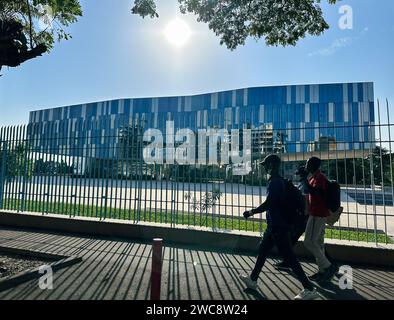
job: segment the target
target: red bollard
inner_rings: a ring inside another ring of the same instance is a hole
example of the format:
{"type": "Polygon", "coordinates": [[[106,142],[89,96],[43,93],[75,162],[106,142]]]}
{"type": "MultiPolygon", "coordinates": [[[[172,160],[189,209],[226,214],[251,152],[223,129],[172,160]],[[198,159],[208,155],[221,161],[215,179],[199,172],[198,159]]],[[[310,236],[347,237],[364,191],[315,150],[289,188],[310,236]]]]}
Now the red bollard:
{"type": "Polygon", "coordinates": [[[160,300],[161,282],[162,260],[162,245],[163,239],[158,238],[153,240],[152,255],[152,262],[151,285],[151,300],[160,300]]]}

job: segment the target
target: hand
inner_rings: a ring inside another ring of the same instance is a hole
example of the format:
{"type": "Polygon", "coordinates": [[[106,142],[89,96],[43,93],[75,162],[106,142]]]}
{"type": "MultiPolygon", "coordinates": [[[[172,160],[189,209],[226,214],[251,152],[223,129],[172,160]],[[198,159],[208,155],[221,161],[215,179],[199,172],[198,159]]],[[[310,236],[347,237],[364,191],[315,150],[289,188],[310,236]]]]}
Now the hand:
{"type": "Polygon", "coordinates": [[[245,211],[243,214],[244,218],[247,219],[252,216],[253,216],[253,213],[250,211],[245,211]]]}

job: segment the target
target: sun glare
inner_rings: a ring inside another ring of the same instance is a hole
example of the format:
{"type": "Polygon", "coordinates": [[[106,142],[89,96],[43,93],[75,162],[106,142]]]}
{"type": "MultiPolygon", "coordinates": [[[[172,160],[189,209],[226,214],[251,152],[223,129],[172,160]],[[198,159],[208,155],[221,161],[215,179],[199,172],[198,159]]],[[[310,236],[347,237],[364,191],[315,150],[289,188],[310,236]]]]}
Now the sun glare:
{"type": "Polygon", "coordinates": [[[165,36],[170,43],[177,47],[181,47],[185,45],[189,40],[191,35],[191,31],[188,25],[182,20],[178,18],[176,18],[168,24],[164,31],[165,36]]]}

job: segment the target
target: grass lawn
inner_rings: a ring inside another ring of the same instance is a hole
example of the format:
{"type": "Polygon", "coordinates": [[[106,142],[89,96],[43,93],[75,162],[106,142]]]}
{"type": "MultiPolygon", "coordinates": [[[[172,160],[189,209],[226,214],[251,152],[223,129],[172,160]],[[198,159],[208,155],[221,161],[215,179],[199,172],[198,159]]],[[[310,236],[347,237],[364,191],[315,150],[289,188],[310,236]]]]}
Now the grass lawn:
{"type": "MultiPolygon", "coordinates": [[[[266,230],[266,223],[260,221],[252,220],[247,221],[237,216],[213,216],[202,213],[190,214],[182,212],[173,213],[162,210],[133,210],[104,207],[97,205],[87,205],[53,202],[52,203],[37,201],[23,201],[10,199],[3,202],[3,208],[7,210],[44,213],[58,214],[61,215],[98,218],[148,222],[189,226],[195,226],[219,229],[220,230],[233,230],[257,232],[266,230]]],[[[343,228],[326,228],[326,238],[352,241],[369,242],[373,242],[394,244],[394,241],[384,233],[378,233],[375,235],[373,231],[358,230],[347,230],[343,228]]]]}

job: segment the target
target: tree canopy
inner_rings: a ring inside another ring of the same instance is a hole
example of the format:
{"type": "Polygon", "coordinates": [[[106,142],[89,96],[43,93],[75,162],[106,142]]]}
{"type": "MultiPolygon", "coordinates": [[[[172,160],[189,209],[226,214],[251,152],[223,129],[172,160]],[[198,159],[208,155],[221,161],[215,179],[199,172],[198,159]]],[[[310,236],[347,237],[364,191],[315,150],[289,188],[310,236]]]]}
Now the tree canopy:
{"type": "Polygon", "coordinates": [[[64,29],[72,23],[76,22],[78,17],[82,16],[82,12],[79,0],[0,0],[0,66],[9,66],[14,67],[19,65],[27,60],[34,58],[52,49],[56,40],[68,39],[72,36],[64,29]]]}
{"type": "MultiPolygon", "coordinates": [[[[338,0],[179,0],[180,12],[196,14],[198,21],[208,24],[209,28],[220,38],[220,43],[225,45],[232,50],[245,43],[247,38],[264,39],[268,46],[286,45],[294,45],[308,34],[316,36],[322,34],[329,26],[322,15],[321,2],[326,1],[332,5],[338,0]]],[[[76,20],[82,15],[80,0],[0,0],[0,67],[5,66],[15,67],[52,49],[56,40],[68,39],[72,36],[64,29],[76,20]]],[[[155,18],[159,17],[155,0],[134,0],[132,13],[145,17],[155,18]]]]}
{"type": "MultiPolygon", "coordinates": [[[[209,27],[220,39],[220,43],[225,45],[232,50],[245,43],[246,39],[250,37],[257,39],[264,38],[267,45],[271,46],[284,45],[282,46],[294,45],[308,34],[316,36],[321,34],[330,27],[325,20],[321,8],[321,0],[178,0],[180,7],[181,13],[191,13],[196,15],[199,22],[207,23],[209,27]]],[[[156,4],[154,0],[135,0],[134,6],[132,12],[143,17],[147,16],[154,18],[159,16],[157,12],[156,4]]],[[[331,4],[335,4],[338,0],[325,0],[331,4]]]]}

